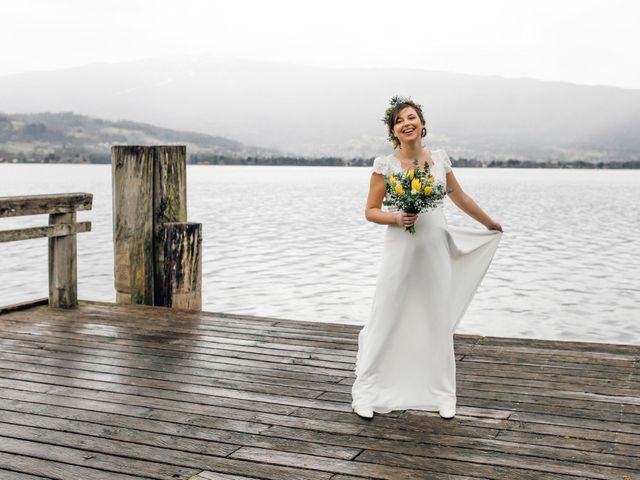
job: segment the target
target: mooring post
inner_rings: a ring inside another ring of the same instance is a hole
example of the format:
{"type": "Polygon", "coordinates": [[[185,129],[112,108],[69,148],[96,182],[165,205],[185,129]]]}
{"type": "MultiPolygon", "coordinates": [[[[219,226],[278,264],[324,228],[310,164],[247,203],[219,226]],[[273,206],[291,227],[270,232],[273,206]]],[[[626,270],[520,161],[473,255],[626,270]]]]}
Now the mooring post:
{"type": "Polygon", "coordinates": [[[202,225],[198,223],[165,223],[163,231],[163,239],[162,248],[164,260],[164,275],[163,282],[160,286],[162,291],[162,297],[165,305],[174,308],[192,310],[201,310],[202,258],[201,248],[202,240],[202,225]]]}
{"type": "MultiPolygon", "coordinates": [[[[174,222],[187,222],[186,157],[186,146],[163,146],[156,149],[153,169],[154,181],[153,215],[154,235],[153,241],[154,247],[154,305],[171,306],[170,299],[165,298],[165,290],[163,286],[166,280],[166,271],[165,252],[163,247],[164,239],[164,229],[166,224],[174,222]]],[[[175,257],[175,261],[182,260],[175,257]]]]}
{"type": "Polygon", "coordinates": [[[114,270],[117,303],[133,303],[194,309],[201,309],[200,302],[194,299],[200,298],[201,282],[180,283],[180,289],[197,287],[198,293],[180,290],[180,294],[194,297],[186,307],[176,305],[166,284],[173,272],[191,272],[191,267],[182,262],[201,262],[201,233],[195,236],[197,259],[172,255],[169,259],[165,258],[165,225],[174,224],[192,225],[187,223],[186,146],[112,146],[113,214],[113,232],[115,260],[114,270]],[[180,262],[179,266],[171,262],[180,262]]]}
{"type": "Polygon", "coordinates": [[[153,305],[153,179],[154,147],[130,146],[113,146],[112,151],[112,187],[114,255],[115,259],[114,272],[117,303],[153,305]]]}

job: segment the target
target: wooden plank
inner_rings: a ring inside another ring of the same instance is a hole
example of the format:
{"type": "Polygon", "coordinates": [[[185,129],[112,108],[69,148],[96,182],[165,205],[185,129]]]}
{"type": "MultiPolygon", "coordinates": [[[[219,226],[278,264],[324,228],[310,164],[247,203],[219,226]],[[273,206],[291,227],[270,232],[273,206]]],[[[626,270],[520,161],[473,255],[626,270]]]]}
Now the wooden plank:
{"type": "MultiPolygon", "coordinates": [[[[136,328],[120,329],[115,337],[113,328],[103,329],[94,324],[87,325],[84,321],[83,333],[75,333],[82,325],[48,326],[43,323],[33,324],[21,329],[30,333],[34,339],[39,337],[66,338],[87,344],[94,342],[104,345],[107,340],[110,345],[123,346],[135,346],[158,350],[216,354],[234,356],[241,355],[241,352],[252,352],[255,356],[245,356],[249,359],[262,359],[276,363],[291,362],[298,358],[301,364],[310,364],[330,369],[343,370],[347,373],[353,372],[353,360],[348,357],[334,354],[324,355],[316,355],[306,353],[307,349],[291,348],[279,348],[281,341],[288,342],[284,345],[297,345],[297,342],[287,343],[291,340],[287,337],[282,338],[268,337],[260,343],[260,337],[252,334],[238,334],[221,331],[216,335],[183,335],[168,342],[159,340],[158,336],[154,335],[155,329],[149,328],[146,334],[134,334],[136,328]],[[261,347],[262,354],[253,347],[259,343],[268,347],[261,347]]],[[[10,318],[0,318],[0,324],[4,321],[12,322],[10,318]]]]}
{"type": "Polygon", "coordinates": [[[602,376],[608,372],[615,375],[620,374],[628,374],[632,372],[633,367],[630,361],[625,362],[623,361],[611,364],[604,360],[598,364],[594,363],[582,362],[576,361],[572,362],[551,357],[549,358],[542,358],[534,356],[522,356],[518,357],[494,354],[492,355],[479,355],[477,352],[472,355],[465,355],[461,362],[474,362],[479,365],[484,365],[489,368],[496,364],[503,365],[509,365],[520,364],[526,367],[532,367],[543,368],[554,366],[579,375],[583,371],[597,372],[598,376],[602,376]]]}
{"type": "MultiPolygon", "coordinates": [[[[355,359],[355,351],[351,350],[351,345],[345,345],[349,350],[338,348],[341,340],[328,337],[320,338],[316,335],[296,334],[286,331],[267,329],[263,330],[222,325],[180,326],[179,320],[173,319],[172,324],[162,325],[150,325],[146,317],[132,317],[128,323],[116,322],[93,321],[87,328],[99,335],[113,336],[113,326],[118,325],[122,327],[122,331],[118,333],[118,337],[126,338],[134,336],[135,332],[144,331],[146,336],[150,336],[155,333],[165,336],[173,335],[172,343],[182,341],[195,340],[208,343],[232,343],[246,345],[256,345],[258,341],[263,348],[271,348],[275,350],[287,350],[316,353],[331,354],[327,358],[333,361],[340,360],[352,363],[355,359]]],[[[45,327],[50,331],[68,332],[72,328],[81,325],[86,325],[86,319],[60,319],[66,312],[56,312],[48,310],[46,318],[30,321],[28,325],[45,327]]],[[[0,319],[12,321],[19,320],[18,316],[11,318],[0,319]]],[[[136,337],[144,340],[145,336],[138,333],[136,337]]]]}
{"type": "MultiPolygon", "coordinates": [[[[162,366],[178,374],[182,371],[192,371],[196,374],[203,370],[209,373],[223,372],[227,375],[254,375],[262,377],[266,381],[270,381],[274,378],[280,379],[284,382],[303,382],[307,379],[314,384],[322,385],[328,384],[339,389],[338,382],[345,377],[284,370],[271,367],[267,364],[249,369],[242,365],[232,361],[228,363],[217,361],[213,358],[207,361],[190,358],[164,358],[162,366]]],[[[110,366],[121,366],[147,370],[154,366],[151,362],[154,357],[150,355],[128,355],[106,352],[98,352],[93,355],[79,347],[43,343],[6,339],[1,343],[5,351],[17,354],[32,355],[45,354],[47,358],[72,361],[88,359],[92,364],[110,366]]]]}
{"type": "Polygon", "coordinates": [[[160,409],[149,415],[140,409],[111,405],[105,402],[82,402],[82,408],[70,408],[63,405],[54,405],[50,403],[61,403],[58,398],[49,399],[44,395],[36,395],[29,400],[15,401],[19,398],[28,398],[18,391],[8,391],[3,394],[14,399],[0,398],[0,410],[6,423],[38,427],[46,424],[46,428],[116,440],[131,441],[145,445],[170,448],[224,457],[242,445],[317,455],[348,460],[360,453],[361,449],[347,446],[336,446],[311,440],[299,440],[295,438],[281,438],[234,430],[226,430],[207,425],[186,424],[184,420],[189,416],[173,415],[160,409]],[[88,410],[89,406],[95,410],[88,410]]]}
{"type": "MultiPolygon", "coordinates": [[[[139,476],[158,479],[170,478],[174,475],[178,475],[182,478],[191,476],[198,472],[194,469],[177,466],[111,455],[100,452],[50,444],[44,444],[38,441],[7,437],[0,433],[0,452],[8,454],[33,457],[65,464],[69,464],[81,467],[88,467],[98,470],[102,470],[115,478],[131,478],[128,474],[134,471],[139,476]]],[[[97,478],[112,478],[103,474],[97,478]]],[[[80,478],[95,478],[89,475],[80,478]]]]}
{"type": "MultiPolygon", "coordinates": [[[[199,473],[199,474],[195,476],[190,478],[189,480],[255,480],[255,477],[249,478],[251,477],[232,475],[224,474],[220,473],[207,471],[204,471],[199,473]]],[[[332,480],[335,477],[331,477],[332,480]]]]}
{"type": "Polygon", "coordinates": [[[27,373],[45,374],[50,375],[53,379],[58,377],[75,378],[79,380],[85,380],[110,383],[118,385],[139,386],[192,393],[206,392],[210,388],[226,388],[250,392],[268,394],[289,397],[298,397],[302,399],[314,399],[320,395],[319,391],[302,388],[282,386],[278,386],[272,383],[260,383],[218,379],[214,377],[197,379],[193,382],[188,382],[179,376],[172,378],[160,375],[154,376],[149,375],[143,376],[125,375],[117,373],[106,373],[32,363],[2,362],[2,370],[12,370],[27,373]]]}
{"type": "MultiPolygon", "coordinates": [[[[0,386],[8,390],[12,389],[41,394],[45,392],[51,397],[66,397],[67,403],[73,399],[74,404],[83,405],[87,403],[94,406],[94,401],[104,401],[118,405],[124,409],[126,405],[136,409],[153,409],[173,411],[178,417],[187,418],[190,423],[215,428],[258,433],[271,425],[276,425],[322,431],[331,431],[346,434],[356,434],[361,432],[364,426],[361,422],[354,424],[289,416],[285,413],[274,413],[291,407],[272,404],[265,405],[253,402],[240,402],[233,399],[200,397],[179,400],[157,397],[149,397],[131,393],[97,391],[93,389],[26,382],[27,381],[0,378],[0,386]]],[[[0,397],[4,398],[15,395],[16,391],[7,393],[0,391],[0,397]]],[[[497,431],[491,432],[494,437],[497,431]]]]}
{"type": "MultiPolygon", "coordinates": [[[[290,348],[278,348],[278,346],[262,346],[263,342],[255,341],[238,342],[230,343],[225,339],[221,340],[215,336],[192,334],[175,335],[170,342],[165,342],[170,346],[180,350],[188,348],[193,351],[199,347],[206,347],[212,351],[224,351],[252,353],[259,355],[263,354],[304,359],[323,360],[340,363],[353,364],[354,360],[351,356],[328,352],[324,349],[312,347],[294,349],[290,348]]],[[[97,325],[93,322],[89,325],[85,322],[77,325],[69,324],[64,327],[58,327],[54,325],[47,326],[41,323],[36,324],[30,323],[27,331],[42,331],[66,333],[73,328],[82,328],[92,333],[87,339],[102,337],[115,338],[136,340],[141,343],[148,339],[158,341],[154,330],[149,331],[145,328],[146,333],[135,335],[133,331],[121,327],[115,335],[113,327],[97,325]]],[[[0,328],[2,328],[2,318],[0,318],[0,328]]],[[[24,330],[27,326],[25,324],[20,330],[24,330]]],[[[13,323],[12,319],[7,319],[9,323],[13,323]]]]}
{"type": "Polygon", "coordinates": [[[0,197],[0,217],[6,217],[30,215],[60,213],[70,213],[82,210],[91,210],[93,195],[90,193],[62,193],[60,194],[48,194],[21,196],[0,197]]]}
{"type": "MultiPolygon", "coordinates": [[[[238,446],[228,445],[226,449],[220,444],[207,450],[207,446],[201,445],[203,452],[195,452],[179,448],[185,444],[177,445],[171,442],[159,446],[140,443],[139,439],[144,437],[134,431],[129,431],[131,437],[126,440],[115,439],[102,436],[94,424],[94,433],[89,429],[82,433],[65,431],[60,429],[52,429],[50,425],[51,419],[44,417],[40,417],[40,426],[29,426],[0,422],[1,436],[70,448],[81,446],[83,450],[123,458],[122,464],[132,462],[131,469],[124,469],[123,473],[135,471],[133,462],[144,462],[148,474],[156,470],[156,465],[168,465],[180,469],[189,468],[210,467],[219,465],[220,459],[237,450],[238,446]]],[[[103,429],[110,433],[112,429],[103,429]]],[[[139,474],[146,474],[143,469],[139,474]]]]}
{"type": "Polygon", "coordinates": [[[39,299],[31,300],[9,305],[4,306],[0,306],[0,315],[7,314],[13,312],[17,312],[23,310],[30,309],[35,307],[44,305],[48,305],[48,298],[41,298],[39,299]]]}
{"type": "Polygon", "coordinates": [[[302,468],[311,468],[329,472],[359,475],[374,479],[401,480],[425,480],[425,471],[429,472],[429,479],[458,479],[458,476],[440,475],[430,468],[417,470],[400,466],[388,466],[375,463],[367,463],[363,461],[351,462],[329,459],[320,456],[297,454],[250,447],[242,447],[230,456],[234,458],[279,465],[298,465],[302,468]]]}
{"type": "MultiPolygon", "coordinates": [[[[138,353],[150,357],[159,357],[164,361],[169,362],[173,359],[191,359],[196,361],[215,362],[232,365],[240,365],[259,368],[268,367],[284,372],[288,371],[303,372],[314,374],[336,375],[342,378],[347,375],[352,375],[351,371],[339,365],[327,366],[325,361],[307,360],[300,360],[293,358],[272,356],[270,361],[251,359],[252,355],[228,350],[217,351],[213,349],[201,348],[193,348],[194,352],[185,352],[181,355],[179,351],[160,345],[150,347],[131,345],[113,344],[102,347],[100,343],[77,340],[71,346],[78,348],[94,348],[97,355],[104,354],[108,356],[113,352],[121,356],[138,353]]],[[[69,346],[64,344],[63,338],[52,336],[22,334],[8,333],[4,339],[34,343],[46,348],[62,351],[69,351],[69,346]]]]}
{"type": "Polygon", "coordinates": [[[86,221],[70,224],[59,224],[40,227],[33,227],[9,230],[0,231],[0,242],[7,242],[46,237],[50,238],[55,237],[59,237],[91,231],[91,222],[86,221]]]}
{"type": "MultiPolygon", "coordinates": [[[[95,469],[101,469],[113,476],[101,476],[96,478],[132,478],[128,476],[120,477],[116,475],[135,472],[137,478],[143,477],[156,479],[189,478],[204,470],[200,468],[192,468],[169,464],[143,460],[126,456],[114,455],[91,450],[84,450],[68,447],[0,436],[0,452],[18,455],[30,456],[47,460],[79,466],[90,466],[95,469]]],[[[263,465],[238,459],[210,457],[206,462],[207,469],[234,474],[248,474],[271,480],[328,480],[332,475],[311,470],[302,470],[285,466],[263,465]]],[[[129,455],[135,455],[136,450],[141,447],[136,447],[128,451],[129,455]]],[[[82,478],[93,479],[94,476],[66,477],[67,478],[82,478]]],[[[187,459],[184,463],[190,463],[187,459]]]]}
{"type": "MultiPolygon", "coordinates": [[[[82,387],[94,390],[109,391],[121,386],[134,391],[139,395],[169,399],[188,398],[197,401],[209,403],[218,399],[248,404],[255,402],[270,405],[290,406],[292,409],[300,406],[313,407],[343,411],[351,411],[350,407],[337,403],[270,393],[256,392],[234,388],[228,388],[208,386],[186,386],[182,389],[171,388],[170,382],[162,383],[140,382],[133,379],[119,383],[102,380],[82,380],[82,387]]],[[[48,374],[32,373],[0,367],[0,378],[10,378],[16,376],[25,381],[29,381],[43,384],[69,386],[79,384],[72,378],[48,374]]]]}
{"type": "MultiPolygon", "coordinates": [[[[5,351],[0,353],[0,360],[6,362],[6,366],[17,370],[22,369],[21,364],[25,365],[25,370],[30,371],[32,366],[36,365],[52,367],[63,367],[65,372],[74,375],[83,375],[87,372],[105,375],[121,375],[125,377],[133,377],[151,380],[163,380],[174,383],[178,387],[182,384],[230,386],[235,382],[239,385],[250,389],[254,386],[261,388],[265,385],[276,390],[281,387],[289,388],[289,392],[299,392],[302,397],[315,398],[323,392],[343,387],[337,386],[327,382],[319,383],[301,380],[295,380],[274,376],[268,379],[250,372],[227,372],[223,370],[205,369],[192,369],[180,367],[169,372],[151,369],[145,369],[127,366],[120,366],[91,363],[79,359],[75,359],[67,364],[60,365],[60,360],[53,357],[5,351]]],[[[38,353],[35,349],[33,353],[38,353]]]]}
{"type": "Polygon", "coordinates": [[[485,356],[499,355],[501,357],[537,357],[545,359],[553,359],[557,361],[562,361],[599,364],[604,363],[615,365],[623,365],[630,360],[633,361],[640,353],[640,345],[636,352],[632,351],[615,353],[611,352],[602,352],[594,351],[588,352],[582,351],[574,352],[563,349],[539,348],[533,347],[528,345],[524,346],[498,346],[482,345],[482,347],[476,345],[473,349],[473,354],[479,353],[485,356]]]}
{"type": "MultiPolygon", "coordinates": [[[[30,474],[13,471],[8,470],[0,468],[0,479],[23,480],[48,480],[52,477],[35,476],[30,474]]],[[[0,456],[0,458],[0,464],[2,461],[0,456]]]]}
{"type": "Polygon", "coordinates": [[[479,336],[477,344],[480,350],[485,346],[516,346],[520,347],[525,346],[532,348],[557,349],[572,352],[594,352],[627,353],[637,354],[640,345],[634,345],[618,343],[589,342],[585,341],[557,340],[552,340],[529,338],[499,337],[486,336],[479,336]]]}
{"type": "MultiPolygon", "coordinates": [[[[18,438],[27,438],[23,432],[33,432],[40,442],[48,437],[52,443],[61,444],[60,442],[67,434],[71,434],[70,439],[77,438],[79,445],[88,446],[89,437],[94,437],[91,442],[97,439],[101,449],[104,442],[98,440],[111,441],[116,446],[132,443],[151,448],[150,452],[156,452],[160,450],[167,450],[167,456],[162,458],[167,461],[177,451],[187,454],[193,454],[220,457],[225,457],[237,449],[240,445],[201,438],[197,439],[187,437],[180,429],[181,425],[175,423],[173,433],[161,433],[155,432],[152,436],[147,429],[147,421],[132,421],[128,425],[124,422],[116,428],[103,428],[114,426],[100,421],[102,417],[96,413],[84,412],[79,412],[85,420],[81,421],[71,415],[64,419],[50,414],[64,413],[60,408],[54,407],[40,409],[37,415],[11,410],[0,410],[3,415],[0,421],[3,433],[18,438]],[[38,432],[38,428],[47,428],[47,433],[38,432]]],[[[140,458],[150,460],[151,456],[141,456],[140,458]]],[[[0,401],[3,405],[8,403],[5,399],[0,401]]],[[[135,455],[139,455],[141,450],[137,450],[135,455]]]]}
{"type": "Polygon", "coordinates": [[[63,462],[24,455],[16,453],[5,453],[0,450],[0,472],[9,472],[9,476],[0,478],[5,478],[9,479],[20,478],[18,475],[36,476],[36,478],[52,478],[57,480],[62,479],[111,480],[140,480],[139,476],[135,476],[74,464],[63,462]]]}
{"type": "MultiPolygon", "coordinates": [[[[228,350],[234,350],[238,347],[253,347],[258,345],[276,357],[286,359],[290,356],[289,351],[294,356],[321,364],[321,361],[314,359],[312,353],[317,352],[324,354],[327,350],[322,348],[326,344],[312,340],[291,339],[288,335],[282,336],[262,336],[251,333],[240,333],[230,332],[222,329],[218,332],[200,335],[185,334],[180,336],[174,335],[169,342],[160,340],[163,334],[155,335],[155,332],[162,332],[149,327],[146,333],[133,334],[136,330],[133,326],[121,328],[115,337],[113,327],[106,329],[91,323],[84,322],[86,333],[71,333],[83,325],[49,326],[45,322],[23,325],[22,331],[28,331],[33,332],[33,336],[54,336],[58,338],[66,335],[81,341],[86,336],[85,344],[96,340],[100,343],[107,342],[122,345],[133,345],[142,346],[147,343],[149,348],[168,350],[177,350],[193,345],[190,349],[192,353],[212,351],[221,348],[228,350]],[[296,351],[303,354],[296,356],[296,351]]],[[[326,360],[322,366],[352,372],[353,360],[343,355],[331,354],[323,356],[326,360]]],[[[0,319],[0,324],[4,322],[13,322],[13,318],[3,315],[0,319]]],[[[281,361],[275,357],[272,361],[281,361]]]]}
{"type": "Polygon", "coordinates": [[[432,470],[450,475],[465,474],[473,468],[474,475],[478,475],[484,478],[504,480],[520,479],[527,480],[537,480],[541,478],[552,480],[581,479],[596,479],[609,480],[613,478],[624,478],[623,475],[633,475],[632,470],[587,466],[576,464],[563,464],[538,458],[525,462],[523,457],[522,463],[504,465],[505,461],[500,454],[492,455],[488,453],[477,453],[469,451],[468,462],[454,462],[446,459],[432,458],[366,450],[355,460],[366,464],[377,463],[384,465],[406,467],[425,470],[432,470]],[[613,472],[613,476],[603,476],[603,472],[613,472]],[[478,459],[492,463],[486,464],[477,463],[478,459]]]}
{"type": "MultiPolygon", "coordinates": [[[[481,437],[474,434],[472,430],[460,433],[447,431],[443,433],[431,433],[422,436],[421,441],[411,442],[400,442],[384,438],[384,432],[379,437],[358,435],[348,437],[330,432],[316,432],[277,426],[273,426],[261,432],[261,436],[269,436],[310,441],[335,445],[346,445],[356,448],[431,457],[433,453],[466,462],[468,450],[500,452],[507,457],[512,454],[530,456],[533,461],[536,457],[549,458],[582,464],[593,464],[605,466],[625,467],[636,458],[636,448],[629,445],[590,440],[573,439],[560,436],[540,435],[502,431],[495,437],[481,437]]],[[[431,418],[434,423],[439,421],[435,415],[431,418]]]]}
{"type": "MultiPolygon", "coordinates": [[[[175,314],[180,318],[189,319],[209,319],[213,321],[224,320],[235,320],[239,322],[243,322],[248,321],[257,324],[284,326],[292,327],[298,330],[312,330],[325,332],[336,331],[349,334],[356,337],[362,326],[341,323],[323,322],[317,322],[269,317],[241,314],[218,312],[180,312],[175,314]]],[[[153,312],[154,317],[163,318],[167,317],[162,310],[154,307],[139,305],[114,305],[113,303],[89,300],[83,300],[82,303],[88,310],[100,311],[104,313],[113,312],[124,312],[123,308],[139,309],[144,312],[146,308],[148,313],[153,312]]]]}
{"type": "MultiPolygon", "coordinates": [[[[57,388],[50,393],[46,393],[46,387],[17,382],[0,381],[4,389],[0,394],[0,398],[12,401],[7,409],[18,409],[17,402],[29,402],[39,404],[29,407],[37,411],[45,410],[52,406],[63,407],[71,402],[79,410],[85,410],[95,413],[100,412],[106,415],[119,414],[150,420],[192,425],[199,427],[245,433],[257,434],[268,426],[255,420],[261,417],[252,415],[247,411],[235,412],[230,408],[191,404],[187,402],[171,402],[136,398],[119,393],[104,394],[87,391],[85,397],[80,397],[81,389],[57,388]]],[[[271,416],[264,419],[271,420],[271,416]]],[[[149,428],[153,431],[153,425],[149,428]]]]}
{"type": "MultiPolygon", "coordinates": [[[[331,344],[323,340],[320,341],[299,336],[268,331],[263,334],[251,332],[242,333],[234,329],[230,329],[222,327],[208,336],[205,331],[201,332],[202,339],[206,342],[224,343],[230,345],[255,345],[258,343],[266,348],[271,348],[279,350],[292,350],[301,352],[305,351],[334,352],[343,354],[343,351],[333,350],[327,346],[331,344]]],[[[126,326],[122,324],[122,328],[128,328],[133,332],[137,326],[133,322],[126,326]]],[[[156,331],[162,331],[162,328],[156,330],[152,327],[148,327],[149,337],[156,331]]],[[[0,321],[13,321],[13,317],[3,316],[0,321]]],[[[64,315],[64,312],[50,312],[49,316],[64,315]]],[[[187,335],[178,336],[176,331],[176,339],[183,338],[189,339],[187,335]]],[[[92,323],[91,329],[97,329],[92,323]]]]}

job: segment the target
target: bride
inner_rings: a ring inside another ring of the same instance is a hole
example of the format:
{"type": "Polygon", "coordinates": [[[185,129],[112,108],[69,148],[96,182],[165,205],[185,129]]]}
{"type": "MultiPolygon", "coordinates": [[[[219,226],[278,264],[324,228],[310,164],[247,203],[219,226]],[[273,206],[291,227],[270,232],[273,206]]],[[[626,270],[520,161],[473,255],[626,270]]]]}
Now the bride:
{"type": "Polygon", "coordinates": [[[379,270],[369,320],[359,334],[355,372],[356,378],[352,388],[352,408],[362,418],[372,418],[374,414],[407,409],[438,411],[443,418],[454,418],[456,403],[456,371],[453,334],[489,266],[502,235],[502,226],[484,212],[472,198],[463,191],[452,170],[450,159],[444,150],[426,150],[421,140],[427,133],[422,107],[409,98],[393,97],[384,119],[395,153],[374,160],[365,212],[368,221],[387,226],[382,261],[379,270]],[[448,195],[455,205],[472,218],[485,226],[487,230],[465,229],[447,225],[442,206],[417,214],[409,214],[392,207],[382,207],[386,192],[385,177],[412,168],[415,158],[421,167],[427,165],[436,182],[442,182],[451,191],[448,195]],[[414,235],[407,233],[404,228],[414,225],[416,231],[414,235]]]}

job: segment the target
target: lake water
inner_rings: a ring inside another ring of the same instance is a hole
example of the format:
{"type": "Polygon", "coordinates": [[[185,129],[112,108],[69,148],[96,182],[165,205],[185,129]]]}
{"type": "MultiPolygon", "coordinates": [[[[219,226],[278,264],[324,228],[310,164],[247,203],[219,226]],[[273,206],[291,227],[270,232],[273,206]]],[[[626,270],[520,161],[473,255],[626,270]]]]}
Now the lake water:
{"type": "MultiPolygon", "coordinates": [[[[640,344],[640,170],[472,169],[457,168],[455,172],[463,188],[492,216],[501,222],[505,232],[492,264],[457,332],[483,335],[640,344]]],[[[366,222],[363,214],[370,173],[369,168],[320,167],[188,166],[188,221],[203,223],[203,309],[302,320],[363,324],[367,321],[386,227],[366,222]]],[[[78,221],[91,220],[92,232],[78,235],[79,298],[114,302],[111,197],[111,171],[109,165],[44,165],[0,164],[0,196],[81,191],[95,194],[93,211],[78,213],[78,221]]],[[[47,295],[47,239],[34,240],[0,244],[2,267],[0,306],[47,295]]],[[[0,219],[0,229],[47,224],[47,216],[0,219]]],[[[446,201],[448,223],[483,228],[446,201]]]]}

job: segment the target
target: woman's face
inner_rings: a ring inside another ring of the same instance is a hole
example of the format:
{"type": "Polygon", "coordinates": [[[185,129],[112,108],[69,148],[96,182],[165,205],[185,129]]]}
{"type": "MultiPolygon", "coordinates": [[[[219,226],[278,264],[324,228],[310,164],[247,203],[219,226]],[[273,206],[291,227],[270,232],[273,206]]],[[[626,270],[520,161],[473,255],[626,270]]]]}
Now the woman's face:
{"type": "Polygon", "coordinates": [[[399,139],[401,143],[406,143],[414,141],[421,138],[422,128],[424,127],[416,111],[413,107],[408,106],[402,109],[397,115],[393,129],[394,136],[399,139]]]}

